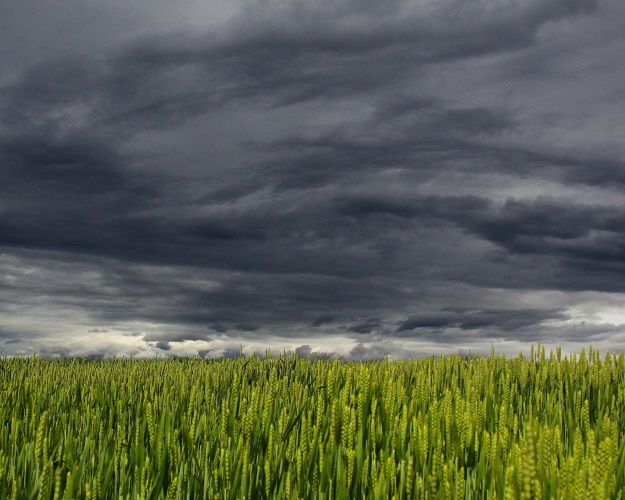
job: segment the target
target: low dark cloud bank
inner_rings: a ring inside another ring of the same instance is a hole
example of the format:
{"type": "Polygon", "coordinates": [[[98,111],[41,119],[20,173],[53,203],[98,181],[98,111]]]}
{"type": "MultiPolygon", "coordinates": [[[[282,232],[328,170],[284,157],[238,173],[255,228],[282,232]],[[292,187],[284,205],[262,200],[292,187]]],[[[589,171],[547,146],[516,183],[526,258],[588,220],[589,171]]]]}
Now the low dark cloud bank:
{"type": "MultiPolygon", "coordinates": [[[[8,63],[0,75],[0,336],[4,354],[85,355],[89,356],[183,354],[207,357],[286,350],[307,356],[359,359],[496,348],[511,353],[536,340],[573,347],[591,341],[603,348],[621,349],[625,334],[625,165],[622,51],[625,47],[625,9],[609,1],[437,2],[252,2],[212,5],[215,21],[203,23],[192,15],[200,5],[188,0],[175,17],[143,16],[145,5],[137,2],[125,15],[116,2],[102,8],[104,18],[128,27],[125,37],[104,26],[84,3],[85,23],[66,32],[62,18],[51,15],[25,45],[18,31],[7,28],[0,36],[1,54],[8,63]]],[[[0,9],[0,18],[29,26],[39,7],[29,1],[0,9]]]]}

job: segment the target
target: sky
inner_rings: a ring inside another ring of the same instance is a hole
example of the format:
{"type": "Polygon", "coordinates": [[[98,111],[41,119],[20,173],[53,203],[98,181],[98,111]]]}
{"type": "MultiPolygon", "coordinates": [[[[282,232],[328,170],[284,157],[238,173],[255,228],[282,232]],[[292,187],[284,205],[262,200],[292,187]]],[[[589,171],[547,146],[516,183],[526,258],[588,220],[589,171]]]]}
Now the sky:
{"type": "Polygon", "coordinates": [[[2,0],[0,6],[0,349],[4,355],[112,357],[199,356],[208,358],[265,352],[359,359],[398,358],[457,352],[517,354],[537,342],[572,353],[590,345],[601,350],[622,351],[625,341],[625,3],[617,0],[182,0],[2,0]]]}

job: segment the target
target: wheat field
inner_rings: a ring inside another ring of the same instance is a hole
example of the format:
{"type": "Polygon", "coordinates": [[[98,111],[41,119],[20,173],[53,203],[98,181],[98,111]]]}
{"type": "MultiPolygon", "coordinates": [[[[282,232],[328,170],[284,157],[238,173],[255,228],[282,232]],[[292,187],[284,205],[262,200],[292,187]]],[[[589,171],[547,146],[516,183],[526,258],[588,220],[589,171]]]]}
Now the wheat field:
{"type": "Polygon", "coordinates": [[[102,498],[163,499],[286,498],[350,499],[355,498],[440,499],[621,498],[625,489],[625,363],[622,355],[601,354],[591,347],[576,355],[562,356],[560,349],[547,355],[540,344],[526,357],[452,355],[411,360],[358,362],[306,359],[290,355],[212,360],[181,358],[150,360],[117,359],[94,361],[83,359],[0,358],[0,497],[17,499],[102,498]]]}

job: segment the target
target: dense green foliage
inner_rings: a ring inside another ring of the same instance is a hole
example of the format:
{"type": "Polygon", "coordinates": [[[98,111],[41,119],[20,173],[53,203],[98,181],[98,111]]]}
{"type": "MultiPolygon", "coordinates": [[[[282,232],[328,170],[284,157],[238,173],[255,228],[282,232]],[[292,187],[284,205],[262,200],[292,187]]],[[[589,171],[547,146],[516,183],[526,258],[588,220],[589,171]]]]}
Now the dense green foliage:
{"type": "Polygon", "coordinates": [[[363,363],[301,359],[296,357],[223,359],[105,360],[0,359],[0,498],[340,498],[617,498],[625,489],[625,365],[622,354],[601,356],[591,348],[578,356],[562,357],[559,351],[548,356],[540,346],[527,358],[442,356],[409,361],[363,363]]]}

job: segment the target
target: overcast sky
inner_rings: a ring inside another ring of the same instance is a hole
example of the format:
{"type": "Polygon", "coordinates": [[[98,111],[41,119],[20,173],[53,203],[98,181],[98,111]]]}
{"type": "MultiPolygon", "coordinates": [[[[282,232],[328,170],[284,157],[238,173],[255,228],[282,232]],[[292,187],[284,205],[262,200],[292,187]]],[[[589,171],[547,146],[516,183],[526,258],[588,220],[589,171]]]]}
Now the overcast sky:
{"type": "Polygon", "coordinates": [[[575,351],[589,345],[620,352],[625,343],[625,3],[618,0],[190,0],[2,0],[0,12],[0,347],[5,355],[93,356],[220,355],[285,350],[353,359],[409,356],[458,351],[517,353],[537,341],[575,351]]]}

